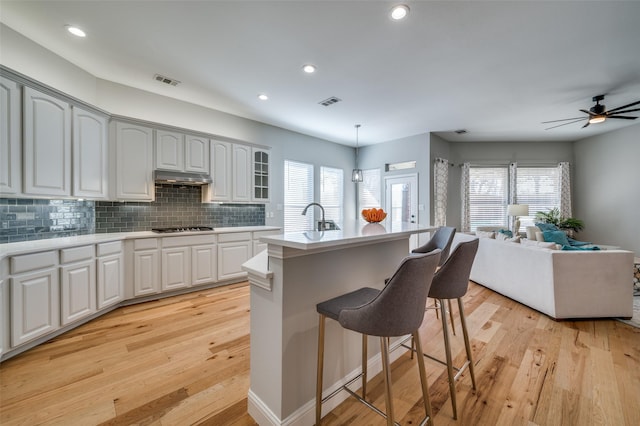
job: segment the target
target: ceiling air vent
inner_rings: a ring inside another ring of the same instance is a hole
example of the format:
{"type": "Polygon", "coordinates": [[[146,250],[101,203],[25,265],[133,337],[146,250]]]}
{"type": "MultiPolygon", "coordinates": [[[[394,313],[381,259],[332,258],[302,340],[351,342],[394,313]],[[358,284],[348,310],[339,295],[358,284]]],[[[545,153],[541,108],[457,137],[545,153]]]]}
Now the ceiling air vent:
{"type": "Polygon", "coordinates": [[[173,86],[177,86],[180,82],[178,80],[160,75],[155,73],[154,78],[155,80],[173,86]]]}
{"type": "Polygon", "coordinates": [[[466,134],[468,131],[465,129],[461,129],[453,131],[457,134],[466,134]]]}
{"type": "Polygon", "coordinates": [[[342,100],[334,96],[333,96],[319,102],[319,104],[325,106],[329,106],[341,101],[342,100]]]}

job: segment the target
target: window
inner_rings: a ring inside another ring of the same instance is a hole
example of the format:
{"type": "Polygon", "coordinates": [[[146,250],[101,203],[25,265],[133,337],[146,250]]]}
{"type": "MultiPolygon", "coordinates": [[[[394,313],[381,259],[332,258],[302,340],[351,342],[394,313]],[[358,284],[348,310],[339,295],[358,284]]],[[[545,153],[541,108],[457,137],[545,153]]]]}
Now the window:
{"type": "Polygon", "coordinates": [[[478,226],[506,226],[507,222],[506,209],[508,201],[508,167],[471,167],[469,170],[469,202],[470,224],[471,231],[475,231],[478,226]]]}
{"type": "Polygon", "coordinates": [[[293,161],[285,160],[284,165],[284,227],[285,232],[290,232],[303,231],[313,229],[313,223],[314,214],[311,210],[305,215],[301,214],[305,206],[313,201],[313,190],[314,186],[313,177],[313,165],[293,161]]]}
{"type": "Polygon", "coordinates": [[[560,207],[560,175],[558,167],[518,167],[516,189],[518,204],[529,204],[529,216],[520,217],[521,229],[527,226],[533,226],[536,212],[541,211],[545,212],[552,209],[560,207]]]}
{"type": "Polygon", "coordinates": [[[332,220],[338,224],[342,224],[343,216],[342,205],[343,207],[343,170],[335,168],[327,167],[322,166],[320,173],[320,202],[323,206],[325,210],[325,220],[332,220]]]}
{"type": "Polygon", "coordinates": [[[381,176],[380,169],[369,169],[363,171],[363,182],[358,184],[358,206],[360,210],[368,208],[381,208],[381,176]]]}

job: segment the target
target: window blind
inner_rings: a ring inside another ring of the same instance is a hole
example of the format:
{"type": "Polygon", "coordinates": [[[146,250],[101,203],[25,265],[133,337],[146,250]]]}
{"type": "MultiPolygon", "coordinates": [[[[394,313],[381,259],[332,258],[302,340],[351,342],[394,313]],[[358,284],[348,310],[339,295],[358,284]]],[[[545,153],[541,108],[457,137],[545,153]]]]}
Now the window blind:
{"type": "Polygon", "coordinates": [[[332,220],[341,225],[343,221],[343,175],[344,173],[342,169],[327,167],[322,166],[320,172],[320,202],[323,206],[325,210],[325,219],[332,220]]]}
{"type": "Polygon", "coordinates": [[[536,212],[541,211],[545,212],[554,208],[558,208],[560,204],[560,177],[558,167],[518,167],[517,172],[517,182],[516,186],[517,200],[518,204],[529,204],[529,216],[520,217],[521,229],[534,225],[535,217],[536,212]]]}
{"type": "Polygon", "coordinates": [[[301,214],[305,206],[313,201],[313,189],[314,185],[313,178],[313,165],[289,160],[285,160],[284,165],[284,227],[285,232],[290,232],[303,231],[313,229],[314,217],[315,212],[310,208],[305,216],[301,214]]]}
{"type": "Polygon", "coordinates": [[[469,195],[470,217],[470,230],[475,231],[478,226],[502,226],[507,227],[507,220],[506,209],[508,201],[508,167],[474,167],[472,166],[469,171],[469,195]]]}

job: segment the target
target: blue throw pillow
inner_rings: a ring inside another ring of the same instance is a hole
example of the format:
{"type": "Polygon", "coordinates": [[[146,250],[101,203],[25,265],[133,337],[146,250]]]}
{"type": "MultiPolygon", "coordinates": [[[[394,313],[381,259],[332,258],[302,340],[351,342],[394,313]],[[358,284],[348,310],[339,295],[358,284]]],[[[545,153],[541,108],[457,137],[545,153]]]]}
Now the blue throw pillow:
{"type": "Polygon", "coordinates": [[[497,232],[503,234],[512,239],[513,235],[512,231],[505,229],[501,229],[497,232]]]}
{"type": "Polygon", "coordinates": [[[545,231],[559,231],[559,229],[556,225],[548,223],[535,223],[535,227],[536,226],[544,232],[545,231]]]}
{"type": "Polygon", "coordinates": [[[581,247],[567,246],[563,246],[562,250],[567,251],[598,251],[601,249],[597,246],[589,247],[581,247]]]}
{"type": "Polygon", "coordinates": [[[544,242],[553,242],[560,245],[564,246],[568,246],[570,245],[566,234],[562,231],[553,231],[543,230],[544,242]]]}

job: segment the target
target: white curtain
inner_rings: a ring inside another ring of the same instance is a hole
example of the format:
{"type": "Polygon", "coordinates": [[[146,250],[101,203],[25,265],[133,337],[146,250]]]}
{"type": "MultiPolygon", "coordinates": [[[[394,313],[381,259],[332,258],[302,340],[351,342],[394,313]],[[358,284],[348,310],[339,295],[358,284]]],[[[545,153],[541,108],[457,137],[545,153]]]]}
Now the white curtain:
{"type": "Polygon", "coordinates": [[[509,193],[508,204],[518,204],[517,201],[517,161],[509,164],[509,193]]]}
{"type": "Polygon", "coordinates": [[[448,160],[440,158],[436,158],[434,162],[434,220],[433,224],[436,226],[446,226],[447,195],[448,178],[449,168],[449,164],[448,160]]]}
{"type": "Polygon", "coordinates": [[[567,162],[560,162],[558,165],[559,174],[560,196],[560,213],[562,217],[572,217],[572,207],[570,181],[570,164],[567,162]]]}
{"type": "Polygon", "coordinates": [[[470,232],[470,209],[469,196],[470,174],[470,163],[465,163],[462,165],[461,180],[461,232],[470,232]]]}

